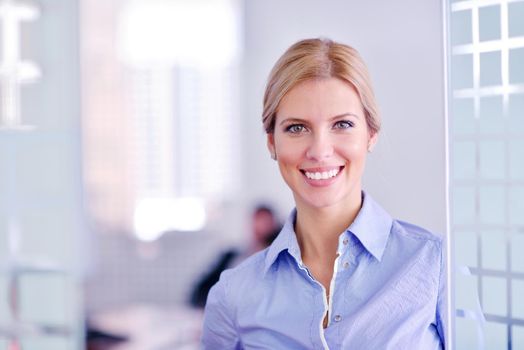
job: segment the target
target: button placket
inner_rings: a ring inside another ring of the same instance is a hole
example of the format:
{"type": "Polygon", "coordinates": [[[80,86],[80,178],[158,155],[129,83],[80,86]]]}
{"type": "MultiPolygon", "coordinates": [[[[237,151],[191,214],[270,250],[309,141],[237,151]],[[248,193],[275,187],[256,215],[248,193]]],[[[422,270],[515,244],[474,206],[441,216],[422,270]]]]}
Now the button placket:
{"type": "Polygon", "coordinates": [[[349,243],[349,239],[348,237],[344,237],[342,241],[342,246],[343,244],[342,251],[344,254],[344,260],[346,261],[341,261],[341,265],[340,266],[344,269],[348,269],[350,265],[348,261],[347,262],[347,257],[348,251],[347,253],[349,243]]]}

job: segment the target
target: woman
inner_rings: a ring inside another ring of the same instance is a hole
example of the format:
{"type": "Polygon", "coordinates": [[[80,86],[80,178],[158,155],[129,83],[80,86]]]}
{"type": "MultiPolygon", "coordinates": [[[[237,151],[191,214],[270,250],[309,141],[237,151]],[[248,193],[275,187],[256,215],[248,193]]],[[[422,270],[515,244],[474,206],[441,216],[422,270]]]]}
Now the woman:
{"type": "Polygon", "coordinates": [[[263,122],[267,135],[267,145],[272,158],[277,161],[283,178],[292,191],[296,206],[277,238],[269,248],[256,254],[234,269],[225,271],[210,293],[206,307],[202,342],[205,349],[434,349],[444,348],[445,320],[445,281],[442,238],[419,227],[393,219],[360,187],[367,154],[372,151],[378,137],[380,122],[370,80],[364,63],[356,50],[348,46],[325,39],[302,40],[290,47],[278,61],[270,74],[264,98],[263,122]]]}

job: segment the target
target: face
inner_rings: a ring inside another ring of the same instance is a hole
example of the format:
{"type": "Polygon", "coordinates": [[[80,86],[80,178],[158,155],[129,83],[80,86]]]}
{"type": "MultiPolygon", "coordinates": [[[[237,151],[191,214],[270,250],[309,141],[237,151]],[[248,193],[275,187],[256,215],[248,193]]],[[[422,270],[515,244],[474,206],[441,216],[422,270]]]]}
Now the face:
{"type": "Polygon", "coordinates": [[[357,93],[351,85],[336,78],[312,80],[301,83],[288,92],[282,100],[276,114],[274,133],[268,135],[268,149],[276,155],[282,176],[294,195],[297,207],[306,206],[321,208],[360,202],[361,190],[361,182],[368,148],[373,147],[376,141],[376,134],[371,136],[366,122],[363,108],[357,93]]]}

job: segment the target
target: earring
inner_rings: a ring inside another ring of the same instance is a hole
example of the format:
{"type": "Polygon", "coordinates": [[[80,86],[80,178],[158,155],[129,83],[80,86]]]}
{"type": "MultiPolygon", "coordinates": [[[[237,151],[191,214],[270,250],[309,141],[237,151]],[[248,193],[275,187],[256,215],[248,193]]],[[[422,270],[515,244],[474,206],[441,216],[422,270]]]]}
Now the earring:
{"type": "Polygon", "coordinates": [[[276,154],[277,153],[271,153],[271,157],[274,161],[275,160],[277,159],[276,154]]]}

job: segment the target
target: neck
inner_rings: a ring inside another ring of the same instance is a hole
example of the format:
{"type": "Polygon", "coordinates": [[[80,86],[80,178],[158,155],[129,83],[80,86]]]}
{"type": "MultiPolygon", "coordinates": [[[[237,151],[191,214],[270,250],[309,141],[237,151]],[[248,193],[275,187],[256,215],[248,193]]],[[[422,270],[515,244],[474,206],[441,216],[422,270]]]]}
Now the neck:
{"type": "Polygon", "coordinates": [[[339,236],[353,222],[361,207],[362,203],[362,199],[360,191],[358,191],[358,196],[354,196],[351,200],[328,207],[318,208],[307,205],[297,203],[297,215],[295,229],[303,260],[316,260],[331,261],[336,255],[339,236]]]}

